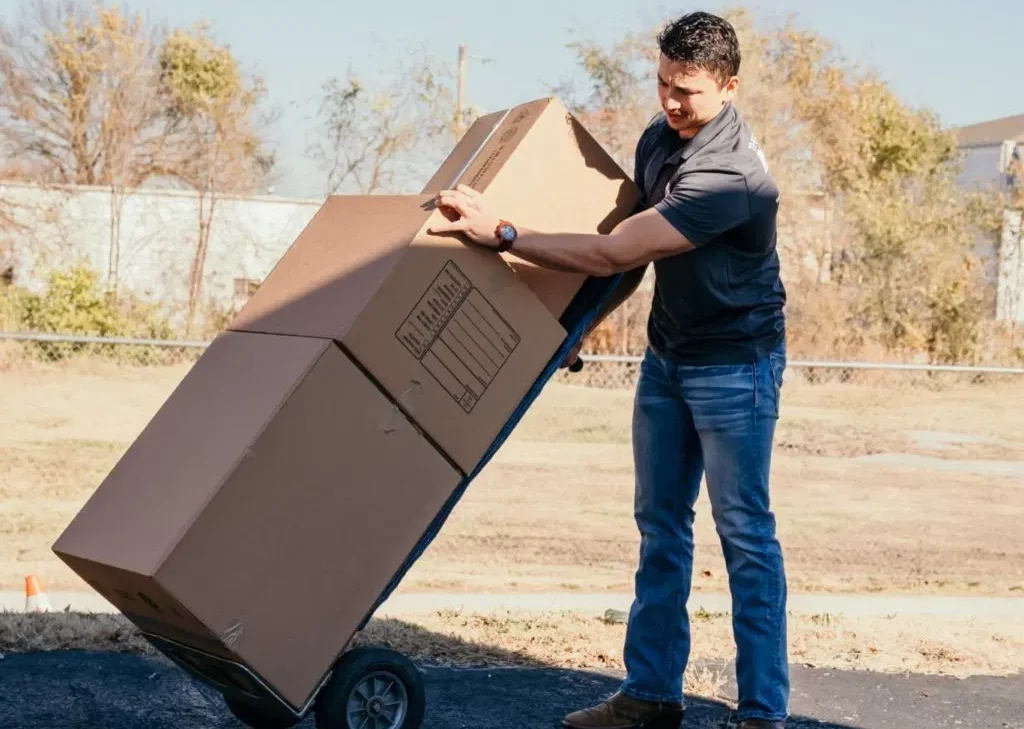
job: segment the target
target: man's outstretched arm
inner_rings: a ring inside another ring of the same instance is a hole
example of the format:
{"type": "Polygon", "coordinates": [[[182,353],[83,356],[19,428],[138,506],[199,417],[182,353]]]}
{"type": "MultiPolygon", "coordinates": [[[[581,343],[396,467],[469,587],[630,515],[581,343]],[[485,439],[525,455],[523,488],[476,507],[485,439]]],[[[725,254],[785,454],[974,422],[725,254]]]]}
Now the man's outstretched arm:
{"type": "MultiPolygon", "coordinates": [[[[621,221],[610,234],[548,233],[519,228],[518,237],[512,251],[518,257],[546,268],[601,277],[642,269],[648,264],[660,258],[693,250],[695,246],[658,210],[650,209],[621,221]]],[[[439,205],[452,209],[461,216],[457,220],[438,224],[429,229],[433,233],[461,232],[475,243],[494,248],[500,244],[494,234],[499,219],[484,208],[480,194],[465,186],[460,186],[457,190],[445,191],[438,196],[439,205]]]]}

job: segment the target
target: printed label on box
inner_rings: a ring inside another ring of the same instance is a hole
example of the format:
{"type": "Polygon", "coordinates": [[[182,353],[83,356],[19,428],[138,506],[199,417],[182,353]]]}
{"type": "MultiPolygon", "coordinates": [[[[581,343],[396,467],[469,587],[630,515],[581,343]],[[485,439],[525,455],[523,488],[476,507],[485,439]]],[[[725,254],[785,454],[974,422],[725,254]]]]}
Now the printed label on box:
{"type": "Polygon", "coordinates": [[[396,337],[466,412],[470,413],[520,342],[520,337],[453,261],[448,261],[396,333],[396,337]]]}

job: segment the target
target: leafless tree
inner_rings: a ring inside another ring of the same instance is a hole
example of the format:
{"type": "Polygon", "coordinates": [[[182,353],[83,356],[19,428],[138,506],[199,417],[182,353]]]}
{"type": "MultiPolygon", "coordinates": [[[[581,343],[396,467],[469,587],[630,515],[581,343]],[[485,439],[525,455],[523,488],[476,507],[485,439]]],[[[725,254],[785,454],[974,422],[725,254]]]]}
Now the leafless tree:
{"type": "Polygon", "coordinates": [[[344,79],[332,78],[323,87],[324,94],[318,117],[321,129],[306,151],[325,176],[325,193],[329,195],[342,191],[370,194],[378,192],[407,192],[419,189],[431,170],[449,150],[459,129],[464,129],[475,117],[476,112],[470,108],[457,117],[455,86],[452,74],[437,62],[425,57],[401,66],[394,74],[394,81],[380,88],[370,88],[352,71],[344,79]]]}

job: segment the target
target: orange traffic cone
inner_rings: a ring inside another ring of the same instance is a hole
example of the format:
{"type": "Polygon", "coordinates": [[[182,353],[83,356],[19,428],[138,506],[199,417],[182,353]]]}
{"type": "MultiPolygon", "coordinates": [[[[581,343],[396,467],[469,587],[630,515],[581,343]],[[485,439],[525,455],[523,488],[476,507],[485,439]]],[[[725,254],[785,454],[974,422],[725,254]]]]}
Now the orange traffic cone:
{"type": "Polygon", "coordinates": [[[42,589],[37,578],[33,575],[26,576],[26,612],[48,612],[51,608],[47,597],[45,593],[42,589]]]}

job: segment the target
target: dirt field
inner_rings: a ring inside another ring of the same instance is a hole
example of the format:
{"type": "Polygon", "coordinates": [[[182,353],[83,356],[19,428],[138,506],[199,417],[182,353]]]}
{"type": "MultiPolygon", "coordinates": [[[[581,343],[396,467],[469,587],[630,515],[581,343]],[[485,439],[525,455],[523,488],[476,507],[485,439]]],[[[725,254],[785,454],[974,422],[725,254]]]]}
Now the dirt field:
{"type": "MultiPolygon", "coordinates": [[[[807,385],[792,369],[787,380],[773,472],[773,495],[792,591],[951,593],[1024,596],[1024,406],[1024,382],[983,385],[960,384],[934,388],[881,385],[807,385]]],[[[404,590],[483,591],[630,590],[638,540],[632,520],[632,465],[629,444],[631,394],[552,385],[456,510],[442,534],[405,580],[404,590]]],[[[0,587],[20,589],[26,574],[36,573],[50,590],[87,588],[52,556],[49,546],[182,376],[185,368],[146,370],[95,364],[70,368],[20,367],[0,374],[0,587]]],[[[698,505],[695,590],[726,590],[724,566],[704,494],[698,505]]]]}

